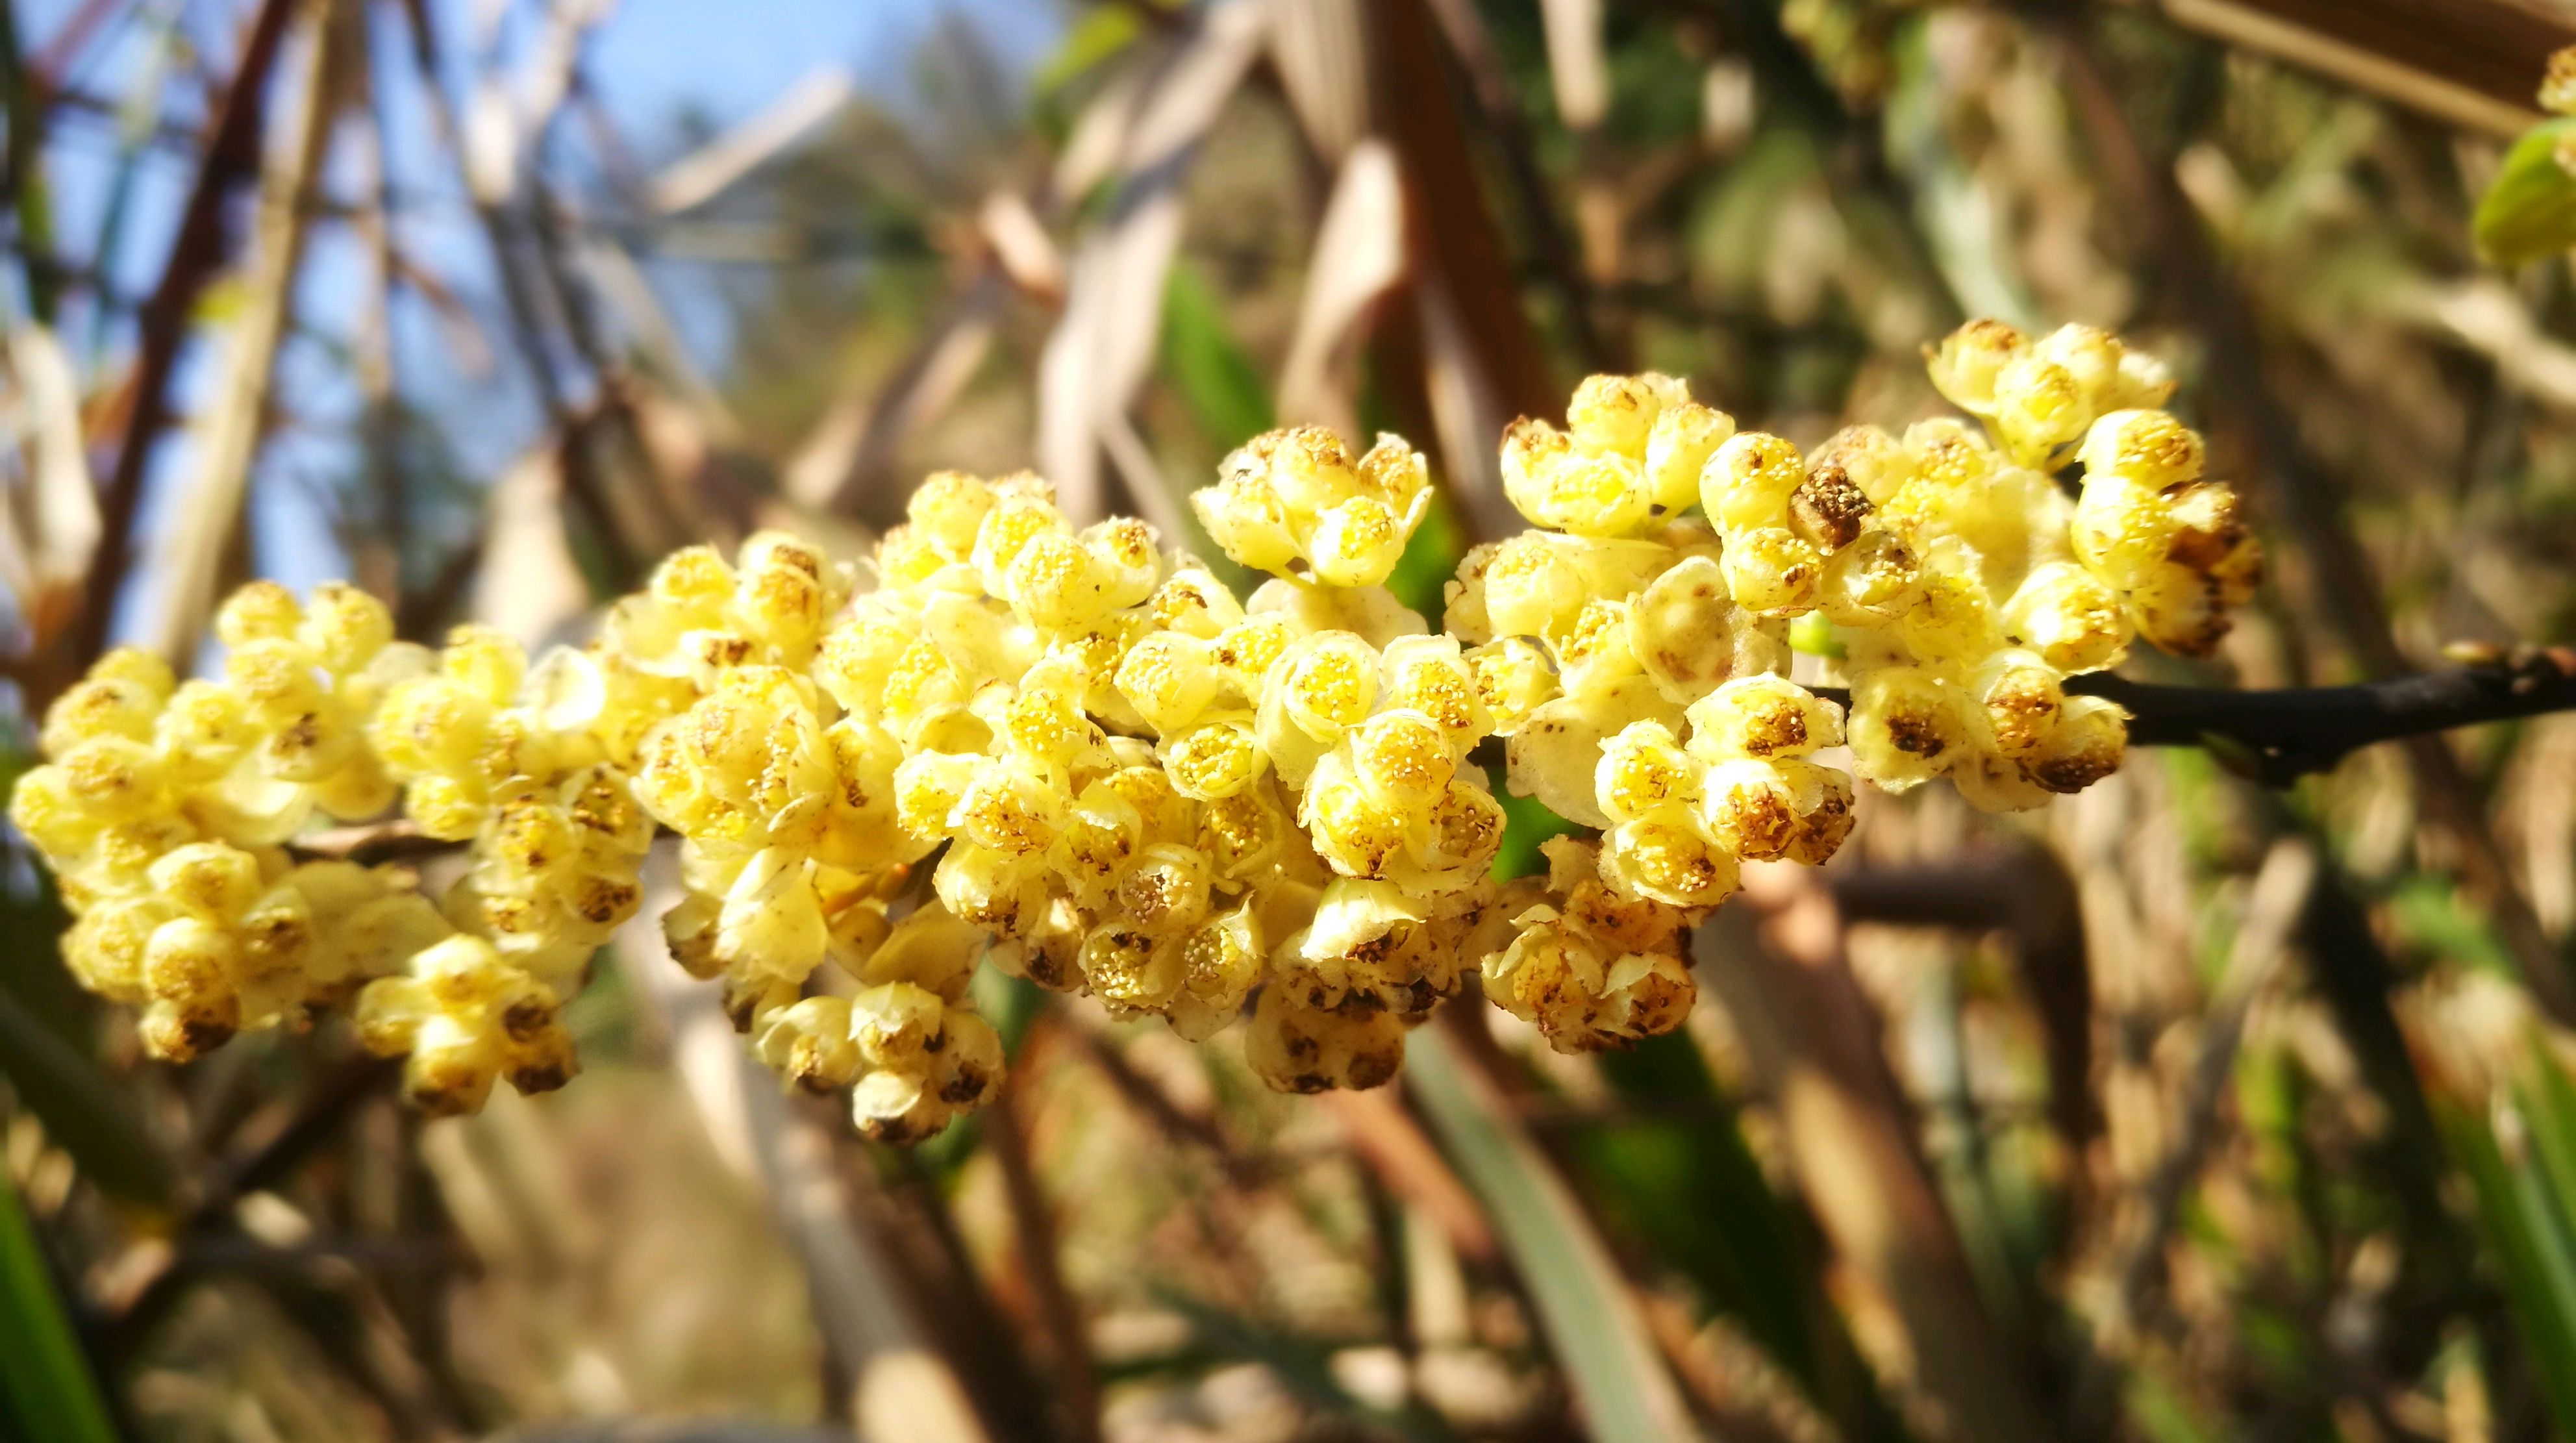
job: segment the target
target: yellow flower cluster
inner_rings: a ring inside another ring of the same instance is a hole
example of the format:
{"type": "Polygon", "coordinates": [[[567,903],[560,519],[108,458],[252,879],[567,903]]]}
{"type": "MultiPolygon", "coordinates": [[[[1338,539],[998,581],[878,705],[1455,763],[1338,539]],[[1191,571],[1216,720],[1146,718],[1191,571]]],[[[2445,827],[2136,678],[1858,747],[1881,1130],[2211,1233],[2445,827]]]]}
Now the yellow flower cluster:
{"type": "Polygon", "coordinates": [[[1333,435],[1304,429],[1262,437],[1226,462],[1224,484],[1199,494],[1200,513],[1236,560],[1281,573],[1242,603],[1192,558],[1162,554],[1149,528],[1124,520],[1075,531],[1035,478],[932,477],[879,549],[879,582],[824,643],[815,674],[846,717],[886,740],[892,817],[915,856],[943,847],[932,885],[948,914],[992,934],[994,965],[1049,987],[1087,990],[1116,1016],[1163,1015],[1184,1037],[1204,1038],[1236,1020],[1253,989],[1269,982],[1247,1050],[1269,1081],[1300,1090],[1384,1082],[1400,1061],[1402,1029],[1460,986],[1459,945],[1489,897],[1503,814],[1465,757],[1490,729],[1467,659],[1379,585],[1429,502],[1422,458],[1391,438],[1355,461],[1333,435]]]}
{"type": "Polygon", "coordinates": [[[1564,429],[1524,418],[1506,435],[1501,462],[1507,496],[1537,528],[1471,552],[1448,591],[1447,632],[1475,646],[1507,747],[1509,785],[1568,819],[1604,830],[1598,846],[1558,846],[1541,891],[1512,898],[1508,945],[1484,958],[1487,993],[1567,1051],[1613,1045],[1678,1024],[1694,994],[1682,940],[1689,925],[1734,892],[1742,859],[1826,860],[1851,828],[1849,779],[1806,758],[1843,740],[1841,709],[1787,680],[1789,618],[1816,608],[1829,576],[1864,567],[1870,550],[1858,541],[1867,505],[1839,477],[1808,483],[1787,443],[1758,433],[1737,434],[1731,417],[1690,400],[1679,380],[1649,376],[1589,378],[1573,395],[1564,429]]]}
{"type": "Polygon", "coordinates": [[[323,586],[306,607],[275,585],[253,584],[231,598],[216,620],[228,652],[222,678],[177,682],[165,664],[135,650],[112,651],[49,708],[39,740],[50,761],[21,776],[9,803],[12,823],[46,858],[77,921],[64,943],[65,963],[89,990],[142,1008],[140,1040],[154,1057],[185,1061],[245,1030],[265,1028],[344,1005],[358,986],[447,932],[437,913],[403,878],[341,863],[301,858],[282,845],[315,816],[352,820],[379,814],[393,801],[393,784],[363,735],[368,717],[387,691],[435,665],[425,650],[391,642],[392,621],[380,603],[350,587],[323,586]]]}
{"type": "Polygon", "coordinates": [[[1931,359],[1931,376],[1944,395],[1984,423],[1984,434],[1949,419],[1917,423],[1900,438],[1867,426],[1838,433],[1817,456],[1817,472],[1840,471],[1872,502],[1891,553],[1901,549],[1913,574],[1904,602],[1882,618],[1828,612],[1841,634],[1853,697],[1851,748],[1860,775],[1892,791],[1947,774],[1971,803],[1988,810],[2021,810],[2087,786],[2120,765],[2127,719],[2111,702],[2066,692],[2067,677],[2115,665],[2137,635],[2167,650],[2196,655],[2213,650],[2259,579],[2262,559],[2228,486],[2201,480],[2200,439],[2159,407],[2173,386],[2160,364],[2094,328],[2069,325],[2035,342],[1996,322],[1972,322],[1946,339],[1931,359]],[[2082,464],[2081,496],[2070,501],[2054,476],[2071,458],[2082,464]]]}
{"type": "Polygon", "coordinates": [[[1004,1070],[1002,1041],[967,1001],[977,962],[1202,1040],[1247,1016],[1246,1058],[1282,1090],[1377,1086],[1400,1067],[1405,1033],[1480,970],[1486,995],[1567,1051],[1619,1045],[1679,1025],[1694,997],[1685,938],[1756,859],[1824,863],[1852,828],[1852,780],[1819,756],[1847,744],[1859,774],[1894,788],[1946,773],[1979,806],[2022,807],[2117,766],[2125,719],[2064,680],[2117,662],[2134,634],[2179,651],[2207,650],[2260,570],[2230,491],[2200,479],[2199,441],[2161,410],[2162,372],[2102,333],[2072,326],[2038,342],[1980,323],[1939,348],[1935,383],[1981,422],[1844,430],[1811,455],[1696,402],[1670,377],[1591,377],[1559,426],[1524,419],[1503,440],[1505,491],[1534,528],[1469,553],[1436,634],[1384,586],[1432,501],[1425,460],[1393,436],[1360,453],[1318,427],[1269,433],[1232,454],[1194,509],[1226,556],[1269,577],[1246,599],[1132,519],[1076,527],[1038,477],[930,476],[867,561],[850,566],[782,534],[670,556],[587,644],[529,660],[499,633],[467,626],[439,652],[393,641],[385,609],[351,588],[246,587],[219,616],[223,676],[185,683],[139,653],[115,652],[55,704],[9,810],[79,914],[65,955],[85,985],[142,1008],[144,1045],[171,1059],[349,1002],[368,1046],[407,1056],[407,1092],[427,1109],[471,1111],[500,1079],[537,1091],[577,1069],[559,1009],[641,897],[640,871],[658,830],[677,834],[680,899],[660,920],[675,959],[711,979],[759,1057],[798,1085],[848,1093],[860,1129],[890,1141],[922,1138],[990,1097],[1004,1070]],[[297,845],[314,821],[380,816],[397,795],[412,828],[465,851],[436,905],[407,870],[334,861],[297,845]],[[1494,879],[1505,823],[1483,759],[1498,742],[1510,788],[1599,835],[1549,843],[1544,876],[1494,879]],[[1792,623],[1841,654],[1851,711],[1789,680],[1792,623]],[[2051,473],[2083,465],[2072,499],[2051,473]]]}

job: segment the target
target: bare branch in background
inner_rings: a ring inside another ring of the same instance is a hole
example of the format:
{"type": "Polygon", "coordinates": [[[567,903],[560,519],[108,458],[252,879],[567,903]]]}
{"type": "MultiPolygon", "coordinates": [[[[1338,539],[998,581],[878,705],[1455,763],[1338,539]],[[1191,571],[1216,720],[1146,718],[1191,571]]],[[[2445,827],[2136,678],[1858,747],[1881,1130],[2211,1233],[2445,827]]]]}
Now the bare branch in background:
{"type": "MultiPolygon", "coordinates": [[[[249,1193],[278,1186],[341,1136],[358,1110],[386,1095],[400,1075],[400,1064],[362,1054],[310,1079],[304,1099],[292,1109],[281,1109],[276,1129],[243,1150],[221,1160],[174,1232],[180,1237],[237,1230],[236,1205],[249,1193]]],[[[197,1279],[185,1253],[163,1247],[126,1281],[126,1291],[96,1346],[110,1366],[137,1353],[197,1279]]]]}
{"type": "Polygon", "coordinates": [[[1473,0],[1426,0],[1448,46],[1463,69],[1476,100],[1482,124],[1499,147],[1521,223],[1527,234],[1539,269],[1553,291],[1566,322],[1576,361],[1589,371],[1617,370],[1592,312],[1591,299],[1604,285],[1586,276],[1539,161],[1527,117],[1473,0]]]}
{"type": "Polygon", "coordinates": [[[1918,1151],[1909,1109],[1886,1065],[1875,1014],[1848,969],[1832,897],[1790,864],[1761,864],[1745,869],[1746,895],[1698,932],[1699,977],[1713,986],[1744,1038],[1759,1090],[1780,1113],[1782,1140],[1799,1189],[1839,1256],[1880,1306],[1902,1321],[1908,1358],[1873,1360],[1902,1380],[1906,1392],[1933,1411],[1931,1432],[1998,1443],[2037,1443],[2052,1436],[2034,1392],[2027,1358],[2007,1346],[1982,1298],[1959,1234],[1918,1151]]]}
{"type": "Polygon", "coordinates": [[[986,356],[1010,289],[1002,273],[989,267],[979,272],[875,393],[854,393],[832,407],[804,444],[782,467],[782,488],[791,499],[825,514],[843,514],[890,479],[903,442],[956,400],[986,356]]]}
{"type": "Polygon", "coordinates": [[[295,23],[304,50],[299,73],[289,78],[299,111],[290,122],[279,162],[262,176],[255,216],[246,306],[229,337],[223,370],[196,448],[197,465],[163,529],[153,580],[158,590],[154,618],[143,644],[178,665],[188,661],[213,611],[223,560],[242,521],[256,461],[266,434],[277,354],[294,304],[307,224],[302,205],[316,183],[323,156],[348,86],[347,63],[364,55],[332,41],[331,0],[305,0],[295,23]]]}
{"type": "Polygon", "coordinates": [[[2050,1117],[2061,1141],[2078,1157],[2100,1130],[2102,1120],[2093,1079],[2093,981],[2077,881],[2054,850],[2023,844],[1946,862],[1905,865],[1880,864],[1826,872],[1824,877],[1845,922],[2000,931],[2011,940],[2018,969],[2045,1031],[2050,1117]]]}
{"type": "Polygon", "coordinates": [[[1405,278],[1404,203],[1395,155],[1383,140],[1370,136],[1345,156],[1313,245],[1310,273],[1302,290],[1296,327],[1278,387],[1277,411],[1282,424],[1323,423],[1346,436],[1359,430],[1350,383],[1342,378],[1356,360],[1356,342],[1377,302],[1405,278]]]}
{"type": "MultiPolygon", "coordinates": [[[[2064,21],[2055,29],[2072,104],[2110,181],[2142,219],[2144,236],[2181,308],[2205,338],[2213,371],[2206,395],[2215,417],[2250,450],[2261,493],[2279,522],[2294,528],[2311,568],[2320,611],[2366,673],[2385,680],[2410,669],[2391,628],[2381,583],[2345,512],[2342,488],[2309,451],[2261,372],[2262,348],[2252,307],[2211,247],[2170,168],[2147,156],[2076,21],[2064,21]]],[[[2488,906],[2527,983],[2553,1017],[2576,1023],[2576,971],[2542,929],[2501,854],[2459,760],[2440,738],[2428,734],[2408,740],[2407,753],[2429,818],[2451,844],[2464,877],[2488,906]]]]}
{"type": "Polygon", "coordinates": [[[73,662],[98,653],[108,636],[136,546],[135,532],[153,446],[168,418],[168,391],[192,313],[204,289],[226,262],[223,206],[234,185],[256,173],[261,145],[264,98],[279,47],[300,0],[262,0],[243,38],[240,54],[204,156],[198,168],[159,283],[137,314],[137,351],[129,386],[132,396],[125,431],[101,501],[102,537],[71,649],[73,662]]]}
{"type": "Polygon", "coordinates": [[[1453,500],[1472,535],[1491,538],[1519,529],[1522,521],[1503,499],[1492,442],[1510,416],[1551,414],[1562,400],[1536,333],[1521,303],[1518,274],[1483,198],[1476,162],[1425,0],[1394,0],[1371,9],[1381,57],[1377,114],[1399,157],[1405,188],[1406,240],[1417,310],[1417,344],[1453,500]]]}
{"type": "Polygon", "coordinates": [[[43,50],[34,57],[30,73],[30,80],[52,91],[96,29],[132,0],[81,0],[76,8],[62,22],[43,50]]]}
{"type": "Polygon", "coordinates": [[[1036,1306],[1040,1328],[1052,1361],[1062,1412],[1070,1419],[1072,1443],[1096,1443],[1101,1436],[1099,1386],[1092,1369],[1092,1348],[1079,1301],[1067,1283],[1059,1258],[1060,1247],[1055,1211],[1037,1174],[1030,1135],[1034,1108],[1030,1068],[1042,1051],[1024,1045],[1000,1096],[985,1116],[986,1142],[1002,1176],[1015,1245],[1036,1306]]]}
{"type": "Polygon", "coordinates": [[[2554,50],[2576,42],[2576,20],[2515,0],[2450,0],[2436,8],[2405,0],[2157,0],[2157,7],[2174,23],[2232,45],[2269,55],[2464,128],[2510,137],[2541,118],[2531,106],[2545,59],[2554,50]]]}
{"type": "Polygon", "coordinates": [[[791,86],[766,107],[690,153],[660,168],[651,178],[645,200],[652,209],[663,214],[679,213],[711,200],[778,155],[797,144],[851,101],[857,89],[847,69],[829,64],[814,70],[791,86]]]}
{"type": "Polygon", "coordinates": [[[780,1096],[776,1077],[747,1054],[724,1013],[714,984],[691,981],[665,957],[658,919],[676,897],[673,873],[662,872],[640,914],[614,945],[621,964],[646,1004],[668,1019],[678,1069],[721,1157],[762,1189],[779,1227],[805,1269],[815,1323],[854,1395],[850,1412],[863,1438],[926,1443],[991,1443],[951,1366],[931,1344],[910,1300],[896,1287],[900,1273],[853,1218],[848,1176],[834,1166],[829,1138],[820,1125],[780,1096]]]}
{"type": "Polygon", "coordinates": [[[1042,355],[1038,384],[1037,457],[1068,515],[1088,521],[1104,514],[1100,464],[1105,429],[1130,406],[1153,361],[1159,339],[1165,283],[1180,236],[1179,184],[1201,140],[1258,56],[1268,20],[1265,6],[1241,3],[1201,12],[1198,23],[1140,98],[1116,150],[1121,185],[1103,225],[1077,245],[1069,265],[1065,310],[1042,355]]]}

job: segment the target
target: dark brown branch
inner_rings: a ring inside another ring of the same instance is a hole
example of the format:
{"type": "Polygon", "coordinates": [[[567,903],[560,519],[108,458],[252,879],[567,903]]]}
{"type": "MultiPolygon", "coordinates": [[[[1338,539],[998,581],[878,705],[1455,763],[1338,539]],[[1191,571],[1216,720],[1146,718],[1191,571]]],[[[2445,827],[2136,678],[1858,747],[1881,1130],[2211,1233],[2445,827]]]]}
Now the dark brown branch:
{"type": "Polygon", "coordinates": [[[1083,1443],[1096,1443],[1101,1436],[1099,1391],[1081,1304],[1064,1275],[1054,1207],[1036,1173],[1027,1115],[1034,1058],[1025,1045],[994,1106],[981,1114],[987,1150],[1000,1168],[1016,1249],[1036,1315],[1035,1322],[1053,1364],[1062,1417],[1070,1437],[1083,1443]]]}
{"type": "Polygon", "coordinates": [[[2279,786],[2308,773],[2329,769],[2351,752],[2380,742],[2424,736],[2472,725],[2576,709],[2576,652],[2536,652],[2503,664],[2458,667],[2342,686],[2251,691],[2148,684],[2108,674],[2076,678],[2072,689],[2116,701],[2131,711],[2130,741],[2149,746],[2210,745],[2243,753],[2264,783],[2279,786]]]}

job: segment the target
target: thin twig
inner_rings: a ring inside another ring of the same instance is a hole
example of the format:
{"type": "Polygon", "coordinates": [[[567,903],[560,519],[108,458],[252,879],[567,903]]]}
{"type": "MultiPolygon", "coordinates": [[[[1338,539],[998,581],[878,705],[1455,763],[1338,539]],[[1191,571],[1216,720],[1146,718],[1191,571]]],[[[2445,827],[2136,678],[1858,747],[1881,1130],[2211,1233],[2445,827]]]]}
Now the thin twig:
{"type": "Polygon", "coordinates": [[[489,194],[469,161],[463,126],[440,83],[437,35],[425,0],[407,0],[403,7],[411,48],[436,129],[456,159],[491,250],[514,341],[522,353],[559,444],[565,488],[591,525],[610,571],[624,577],[640,576],[651,558],[637,555],[591,445],[593,424],[620,411],[603,374],[596,406],[578,405],[558,369],[546,336],[544,299],[538,289],[544,269],[529,265],[524,255],[522,225],[509,211],[509,196],[489,194]]]}
{"type": "Polygon", "coordinates": [[[346,860],[369,864],[440,854],[461,849],[464,843],[441,840],[424,835],[413,820],[405,818],[383,822],[351,825],[306,834],[286,844],[290,854],[306,859],[346,860]]]}
{"type": "Polygon", "coordinates": [[[279,164],[266,170],[259,186],[243,315],[232,327],[221,375],[195,449],[194,475],[157,539],[154,616],[144,630],[144,643],[176,664],[191,657],[218,597],[231,539],[238,535],[268,425],[278,354],[293,318],[295,287],[308,233],[300,204],[316,185],[348,78],[343,67],[361,55],[332,43],[330,8],[307,1],[297,23],[310,39],[291,81],[296,117],[286,123],[293,140],[279,164]]]}
{"type": "Polygon", "coordinates": [[[2256,690],[2160,686],[2107,675],[2081,678],[2073,689],[2115,700],[2132,711],[2131,741],[2143,745],[2207,745],[2213,737],[2255,754],[2263,781],[2278,786],[2301,775],[2330,768],[2353,750],[2385,741],[2418,738],[2456,728],[2576,709],[2576,652],[2555,650],[2525,654],[2508,662],[2400,675],[2377,681],[2334,687],[2256,690]]]}
{"type": "Polygon", "coordinates": [[[128,0],[83,0],[76,10],[60,24],[53,35],[33,58],[29,74],[32,81],[50,86],[60,81],[95,29],[127,6],[128,0]]]}
{"type": "Polygon", "coordinates": [[[299,0],[263,0],[244,41],[240,60],[181,217],[160,282],[137,314],[138,343],[127,426],[102,502],[103,533],[73,641],[76,659],[96,655],[109,632],[116,602],[131,565],[148,460],[168,413],[167,395],[190,318],[203,291],[225,262],[227,248],[223,211],[232,188],[258,170],[264,93],[288,23],[299,7],[299,0]]]}
{"type": "MultiPolygon", "coordinates": [[[[359,1107],[386,1091],[400,1072],[399,1063],[370,1056],[352,1057],[331,1075],[315,1083],[305,1103],[269,1140],[222,1163],[176,1232],[182,1238],[231,1230],[234,1225],[232,1209],[243,1196],[273,1186],[336,1138],[359,1107]]],[[[96,1351],[110,1370],[132,1356],[196,1278],[190,1257],[175,1251],[165,1266],[148,1279],[106,1329],[96,1351]]]]}
{"type": "Polygon", "coordinates": [[[1100,1437],[1100,1397],[1079,1302],[1062,1272],[1054,1211],[1036,1174],[1024,1111],[1028,1106],[1031,1054],[1025,1047],[995,1104],[982,1116],[985,1142],[1001,1173],[1014,1237],[1055,1371],[1063,1409],[1077,1443],[1090,1443],[1100,1437]]]}
{"type": "Polygon", "coordinates": [[[1057,1032],[1103,1075],[1120,1097],[1171,1140],[1193,1145],[1208,1152],[1232,1186],[1249,1191],[1274,1181],[1274,1170],[1260,1157],[1237,1146],[1212,1117],[1181,1105],[1165,1088],[1141,1072],[1094,1027],[1074,1021],[1057,1032]]]}

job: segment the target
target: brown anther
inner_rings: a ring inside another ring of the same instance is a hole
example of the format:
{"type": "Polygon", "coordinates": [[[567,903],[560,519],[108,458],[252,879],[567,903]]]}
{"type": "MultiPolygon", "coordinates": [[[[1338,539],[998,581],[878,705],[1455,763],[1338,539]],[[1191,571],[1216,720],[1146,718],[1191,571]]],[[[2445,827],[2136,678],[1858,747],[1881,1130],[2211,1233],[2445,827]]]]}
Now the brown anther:
{"type": "Polygon", "coordinates": [[[550,1060],[544,1062],[532,1063],[513,1070],[508,1077],[514,1088],[523,1094],[533,1094],[553,1091],[565,1086],[570,1080],[571,1070],[559,1062],[550,1060]]]}
{"type": "Polygon", "coordinates": [[[555,1010],[543,1001],[533,998],[521,998],[506,1007],[500,1019],[505,1032],[515,1041],[528,1042],[539,1036],[554,1019],[555,1010]]]}
{"type": "Polygon", "coordinates": [[[1841,465],[1829,463],[1809,473],[1791,494],[1788,506],[1788,525],[1793,534],[1827,552],[1837,551],[1857,537],[1873,506],[1841,465]]]}
{"type": "Polygon", "coordinates": [[[1891,744],[1898,750],[1928,759],[1939,756],[1947,745],[1938,727],[1923,720],[1899,713],[1886,718],[1886,725],[1891,744]]]}

